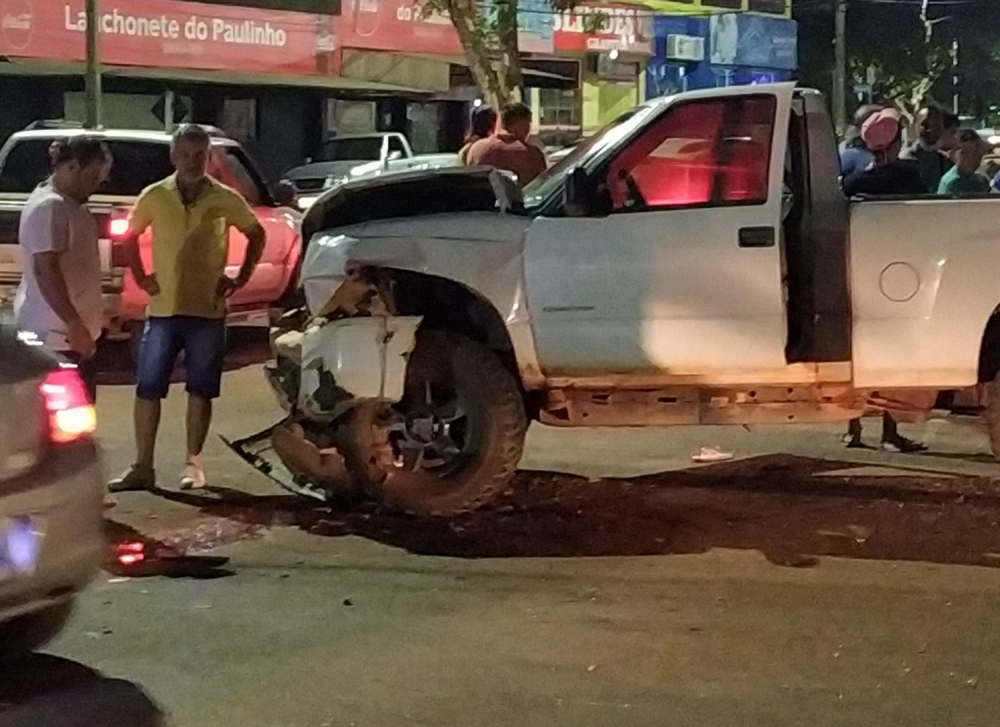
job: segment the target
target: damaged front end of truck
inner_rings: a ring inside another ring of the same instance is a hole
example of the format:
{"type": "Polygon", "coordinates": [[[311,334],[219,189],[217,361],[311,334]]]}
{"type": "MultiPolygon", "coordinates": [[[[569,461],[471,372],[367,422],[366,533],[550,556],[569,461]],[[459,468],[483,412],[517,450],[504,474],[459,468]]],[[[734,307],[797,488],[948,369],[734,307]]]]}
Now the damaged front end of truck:
{"type": "Polygon", "coordinates": [[[495,172],[444,170],[348,184],[317,203],[303,222],[303,239],[308,241],[301,274],[302,303],[285,313],[271,330],[272,360],[265,366],[265,376],[287,416],[269,429],[227,444],[251,465],[290,491],[324,501],[347,501],[370,497],[418,514],[451,515],[481,505],[506,486],[518,462],[527,418],[512,344],[495,305],[472,287],[481,283],[513,309],[521,292],[521,249],[526,221],[508,212],[518,202],[516,188],[495,172]],[[426,270],[455,265],[455,279],[430,275],[426,270]]]}

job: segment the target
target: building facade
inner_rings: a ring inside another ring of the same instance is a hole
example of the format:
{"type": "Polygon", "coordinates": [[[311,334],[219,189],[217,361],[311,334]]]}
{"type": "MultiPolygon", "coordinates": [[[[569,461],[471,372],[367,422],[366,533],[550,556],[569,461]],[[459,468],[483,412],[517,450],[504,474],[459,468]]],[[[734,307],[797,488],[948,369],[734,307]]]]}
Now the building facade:
{"type": "Polygon", "coordinates": [[[655,51],[647,66],[647,98],[694,89],[789,80],[794,78],[798,66],[797,27],[793,19],[779,15],[748,12],[714,12],[710,14],[658,15],[654,21],[655,51]]]}

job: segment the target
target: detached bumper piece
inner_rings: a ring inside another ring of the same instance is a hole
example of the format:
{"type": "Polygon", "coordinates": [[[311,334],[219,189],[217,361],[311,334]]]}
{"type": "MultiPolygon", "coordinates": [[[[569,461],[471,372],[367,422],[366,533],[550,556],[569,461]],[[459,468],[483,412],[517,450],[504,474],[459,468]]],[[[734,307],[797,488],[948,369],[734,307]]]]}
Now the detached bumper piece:
{"type": "Polygon", "coordinates": [[[289,422],[284,421],[243,439],[231,440],[219,435],[224,444],[260,473],[284,489],[294,494],[323,502],[333,499],[334,491],[321,489],[300,476],[293,474],[286,466],[278,451],[275,440],[284,441],[288,435],[289,422]]]}
{"type": "Polygon", "coordinates": [[[323,501],[353,496],[358,491],[334,442],[336,422],[358,404],[369,402],[391,404],[401,400],[404,393],[408,356],[416,344],[416,332],[423,318],[382,316],[351,318],[313,323],[304,331],[287,331],[273,337],[272,346],[277,358],[265,368],[265,374],[283,408],[290,414],[287,419],[254,435],[235,441],[222,439],[230,449],[264,475],[289,492],[323,501]]]}

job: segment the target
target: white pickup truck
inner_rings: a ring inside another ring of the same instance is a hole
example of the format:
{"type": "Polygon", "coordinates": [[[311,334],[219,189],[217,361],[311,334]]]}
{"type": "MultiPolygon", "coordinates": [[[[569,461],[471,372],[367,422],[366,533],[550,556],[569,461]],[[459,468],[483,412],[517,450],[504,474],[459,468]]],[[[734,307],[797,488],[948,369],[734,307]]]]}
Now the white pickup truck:
{"type": "Polygon", "coordinates": [[[289,417],[271,430],[237,444],[236,450],[266,470],[264,448],[271,448],[295,476],[295,487],[337,495],[358,489],[417,514],[450,515],[481,505],[506,487],[519,462],[529,419],[566,427],[838,422],[885,409],[903,421],[919,421],[932,408],[939,393],[984,384],[995,393],[987,410],[994,450],[1000,450],[1000,244],[1000,198],[846,199],[841,192],[835,139],[821,94],[781,84],[697,91],[651,101],[623,115],[518,194],[497,172],[450,170],[353,182],[325,196],[311,209],[303,224],[305,310],[289,313],[273,334],[274,359],[266,372],[289,417]]]}

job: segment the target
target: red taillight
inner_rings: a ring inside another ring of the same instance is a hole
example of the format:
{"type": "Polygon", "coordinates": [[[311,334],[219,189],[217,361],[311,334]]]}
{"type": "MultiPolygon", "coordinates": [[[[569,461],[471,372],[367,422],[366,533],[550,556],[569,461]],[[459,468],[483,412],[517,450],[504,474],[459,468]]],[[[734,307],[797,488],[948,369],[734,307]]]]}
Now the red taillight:
{"type": "Polygon", "coordinates": [[[146,559],[144,543],[137,541],[130,541],[116,544],[115,549],[115,556],[118,563],[127,566],[142,564],[146,559]]]}
{"type": "Polygon", "coordinates": [[[96,430],[96,412],[82,380],[75,369],[71,367],[65,367],[50,372],[41,384],[40,389],[48,416],[50,441],[57,444],[63,444],[73,442],[90,435],[96,430]]]}
{"type": "Polygon", "coordinates": [[[113,241],[120,241],[125,239],[128,235],[130,228],[129,219],[125,216],[114,214],[108,219],[108,237],[113,241]]]}
{"type": "Polygon", "coordinates": [[[129,238],[130,224],[126,214],[119,212],[113,212],[107,222],[107,236],[111,242],[111,267],[116,268],[123,268],[128,266],[127,254],[123,243],[129,238]]]}

